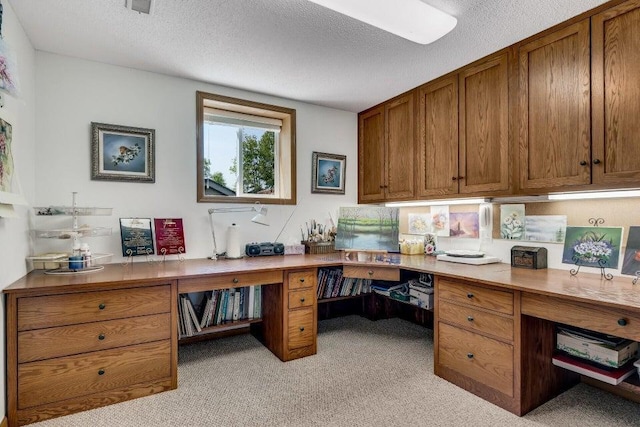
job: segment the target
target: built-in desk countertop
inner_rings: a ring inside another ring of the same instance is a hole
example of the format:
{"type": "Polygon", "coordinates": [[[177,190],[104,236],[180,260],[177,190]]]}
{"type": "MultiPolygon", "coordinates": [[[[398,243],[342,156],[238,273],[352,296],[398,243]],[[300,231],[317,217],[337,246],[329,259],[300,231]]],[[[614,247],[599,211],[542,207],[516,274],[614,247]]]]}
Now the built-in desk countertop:
{"type": "Polygon", "coordinates": [[[136,262],[132,264],[109,264],[100,272],[71,275],[45,275],[42,270],[33,271],[4,289],[4,293],[45,293],[49,290],[60,292],[63,287],[71,291],[96,287],[107,283],[111,286],[129,286],[163,279],[170,280],[259,271],[291,270],[306,268],[352,265],[409,270],[453,278],[471,280],[486,284],[527,292],[627,309],[640,310],[640,285],[632,285],[632,278],[617,276],[610,280],[605,280],[598,274],[582,271],[576,276],[571,276],[567,270],[552,269],[532,270],[512,267],[508,264],[467,265],[442,261],[436,261],[434,257],[415,255],[393,255],[400,263],[374,262],[365,263],[346,259],[343,253],[315,255],[295,255],[247,258],[231,260],[188,259],[184,261],[146,262],[136,262]]]}

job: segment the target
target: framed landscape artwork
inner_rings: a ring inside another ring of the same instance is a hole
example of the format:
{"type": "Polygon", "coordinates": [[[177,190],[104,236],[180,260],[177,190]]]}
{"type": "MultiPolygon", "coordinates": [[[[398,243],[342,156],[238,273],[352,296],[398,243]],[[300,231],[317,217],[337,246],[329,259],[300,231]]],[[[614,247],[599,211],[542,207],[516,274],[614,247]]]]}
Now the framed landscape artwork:
{"type": "Polygon", "coordinates": [[[345,184],[346,156],[326,153],[312,152],[312,193],[322,193],[345,194],[345,184]]]}
{"type": "Polygon", "coordinates": [[[153,129],[139,128],[91,122],[92,144],[92,180],[99,180],[141,182],[155,182],[155,170],[154,155],[155,133],[153,129]]]}
{"type": "Polygon", "coordinates": [[[341,250],[371,250],[393,252],[399,252],[398,240],[399,236],[399,209],[390,207],[341,207],[339,211],[335,248],[341,250]]]}

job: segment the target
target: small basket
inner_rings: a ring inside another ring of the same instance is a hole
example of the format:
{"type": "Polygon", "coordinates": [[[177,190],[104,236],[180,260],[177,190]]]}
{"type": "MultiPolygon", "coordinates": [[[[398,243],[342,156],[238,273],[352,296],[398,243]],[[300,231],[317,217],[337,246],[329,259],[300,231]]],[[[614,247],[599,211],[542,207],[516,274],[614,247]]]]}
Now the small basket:
{"type": "Polygon", "coordinates": [[[335,252],[334,242],[311,242],[303,241],[301,242],[305,247],[305,253],[310,254],[322,254],[331,253],[335,252]]]}

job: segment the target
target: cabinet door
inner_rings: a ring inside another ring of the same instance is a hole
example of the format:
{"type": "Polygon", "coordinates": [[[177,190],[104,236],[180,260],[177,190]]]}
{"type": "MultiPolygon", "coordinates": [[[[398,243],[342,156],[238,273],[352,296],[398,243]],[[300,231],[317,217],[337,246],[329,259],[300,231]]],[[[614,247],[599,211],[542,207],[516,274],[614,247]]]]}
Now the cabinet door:
{"type": "Polygon", "coordinates": [[[503,192],[509,190],[509,148],[508,115],[509,111],[508,98],[508,58],[506,52],[479,64],[464,68],[459,75],[459,105],[460,117],[459,142],[460,150],[459,159],[460,163],[458,176],[460,193],[472,193],[503,192]]]}
{"type": "Polygon", "coordinates": [[[457,74],[452,76],[444,77],[423,86],[418,91],[418,97],[417,180],[417,198],[458,193],[458,78],[457,74]]]}
{"type": "Polygon", "coordinates": [[[385,132],[386,136],[385,155],[386,165],[385,200],[405,200],[414,198],[414,153],[415,143],[414,120],[414,94],[410,93],[385,104],[385,132]]]}
{"type": "Polygon", "coordinates": [[[385,113],[384,106],[370,110],[359,115],[358,162],[359,179],[358,177],[359,202],[363,203],[368,202],[376,202],[384,200],[385,170],[384,149],[385,145],[385,122],[384,117],[385,113]]]}
{"type": "Polygon", "coordinates": [[[587,19],[521,46],[519,50],[519,61],[520,85],[519,90],[520,112],[520,185],[523,189],[559,187],[589,184],[591,180],[590,153],[590,56],[589,23],[587,19]]]}
{"type": "Polygon", "coordinates": [[[593,151],[592,166],[593,182],[597,184],[638,184],[640,180],[640,119],[638,115],[640,107],[640,1],[632,0],[621,4],[592,17],[592,69],[593,105],[593,151]]]}

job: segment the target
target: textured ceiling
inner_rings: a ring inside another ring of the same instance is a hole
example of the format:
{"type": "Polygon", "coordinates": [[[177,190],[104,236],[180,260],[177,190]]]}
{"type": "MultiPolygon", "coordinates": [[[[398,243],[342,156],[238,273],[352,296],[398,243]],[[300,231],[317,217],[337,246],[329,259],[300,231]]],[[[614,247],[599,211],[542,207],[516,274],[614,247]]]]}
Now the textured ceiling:
{"type": "MultiPolygon", "coordinates": [[[[416,44],[304,0],[156,0],[151,15],[138,14],[125,8],[125,0],[8,0],[34,46],[39,50],[248,90],[355,112],[361,111],[382,101],[605,2],[601,0],[422,0],[455,16],[458,20],[457,28],[431,45],[416,44]]],[[[389,0],[401,7],[402,0],[389,0]]]]}

